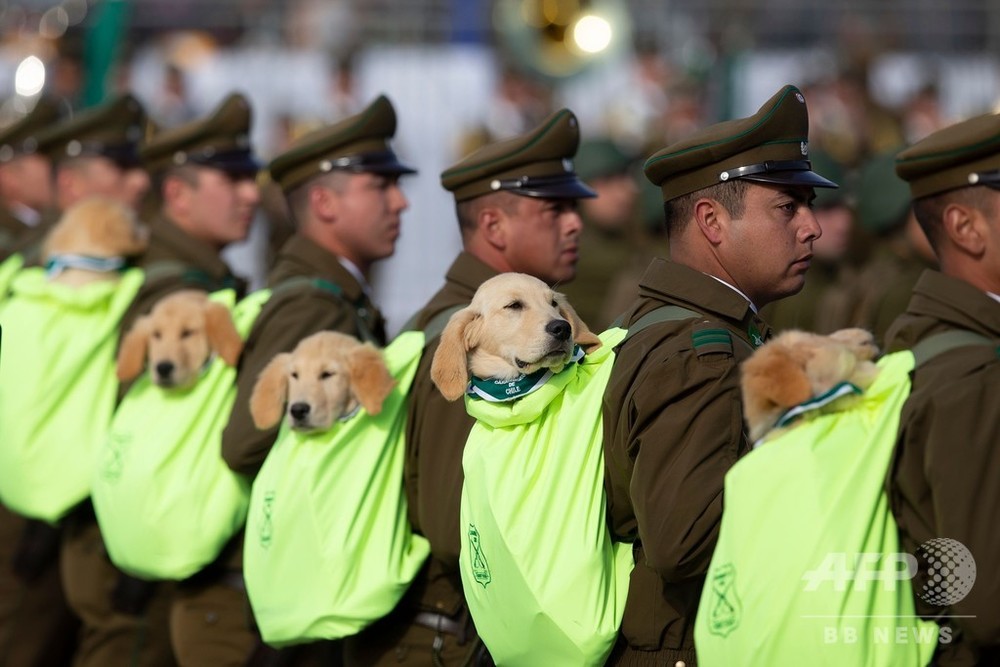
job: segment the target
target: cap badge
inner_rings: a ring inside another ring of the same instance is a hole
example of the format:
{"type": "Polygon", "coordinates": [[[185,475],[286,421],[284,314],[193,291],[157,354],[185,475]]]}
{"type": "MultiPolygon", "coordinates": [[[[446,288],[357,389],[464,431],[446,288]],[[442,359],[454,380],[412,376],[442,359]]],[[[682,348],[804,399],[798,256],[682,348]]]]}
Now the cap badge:
{"type": "Polygon", "coordinates": [[[566,172],[573,172],[573,161],[567,157],[562,160],[562,166],[566,172]]]}
{"type": "Polygon", "coordinates": [[[799,92],[798,91],[795,95],[796,99],[801,103],[805,103],[805,101],[803,95],[799,92]]]}
{"type": "Polygon", "coordinates": [[[808,156],[809,151],[808,150],[808,143],[807,141],[803,141],[800,145],[800,150],[803,156],[808,156]]]}

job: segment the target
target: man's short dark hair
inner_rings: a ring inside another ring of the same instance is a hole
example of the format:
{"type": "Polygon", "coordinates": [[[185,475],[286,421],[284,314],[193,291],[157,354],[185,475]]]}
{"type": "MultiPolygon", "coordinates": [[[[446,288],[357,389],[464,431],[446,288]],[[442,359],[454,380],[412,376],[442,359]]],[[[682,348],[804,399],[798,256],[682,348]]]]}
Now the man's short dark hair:
{"type": "Polygon", "coordinates": [[[745,196],[749,185],[747,181],[740,179],[722,182],[673,199],[664,203],[665,223],[668,237],[681,231],[693,215],[694,205],[700,198],[708,198],[718,201],[734,219],[741,217],[745,210],[745,196]]]}
{"type": "Polygon", "coordinates": [[[916,219],[932,247],[937,250],[943,234],[942,220],[946,207],[954,203],[975,209],[990,217],[996,213],[996,199],[992,195],[989,187],[980,185],[961,188],[917,199],[913,203],[913,209],[916,219]]]}
{"type": "Polygon", "coordinates": [[[507,192],[502,191],[485,195],[456,203],[456,216],[458,220],[460,231],[464,234],[472,232],[476,229],[479,213],[483,208],[492,206],[500,208],[509,215],[516,213],[520,196],[507,192]]]}

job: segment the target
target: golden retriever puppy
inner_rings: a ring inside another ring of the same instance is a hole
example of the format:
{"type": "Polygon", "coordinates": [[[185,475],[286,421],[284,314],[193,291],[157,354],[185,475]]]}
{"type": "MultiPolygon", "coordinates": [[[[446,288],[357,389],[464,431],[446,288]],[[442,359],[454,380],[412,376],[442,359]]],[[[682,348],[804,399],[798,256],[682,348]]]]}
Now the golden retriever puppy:
{"type": "Polygon", "coordinates": [[[588,329],[564,297],[539,279],[521,273],[505,273],[489,279],[479,287],[470,305],[454,314],[442,333],[439,346],[432,361],[431,378],[444,397],[453,402],[464,395],[471,376],[509,381],[546,367],[558,373],[572,357],[574,344],[579,344],[587,353],[601,347],[601,340],[588,329]]]}
{"type": "Polygon", "coordinates": [[[868,388],[877,374],[877,367],[873,361],[878,353],[872,334],[864,329],[853,328],[841,330],[826,336],[795,330],[784,332],[760,348],[741,367],[741,379],[744,414],[752,441],[757,441],[771,430],[786,410],[823,394],[842,382],[849,382],[862,389],[868,388]]]}
{"type": "Polygon", "coordinates": [[[99,280],[115,280],[126,265],[126,259],[144,252],[148,244],[148,229],[137,221],[134,212],[116,201],[102,197],[93,197],[80,202],[66,210],[60,219],[44,239],[42,250],[43,263],[48,267],[50,280],[72,286],[80,286],[99,280]]]}
{"type": "Polygon", "coordinates": [[[117,361],[117,375],[120,381],[132,381],[148,365],[152,382],[162,387],[187,387],[193,385],[214,352],[229,366],[235,366],[242,350],[243,342],[234,325],[230,311],[225,305],[207,299],[207,293],[196,290],[182,290],[171,294],[158,301],[148,315],[139,318],[123,338],[117,361]]]}
{"type": "Polygon", "coordinates": [[[272,428],[286,413],[288,425],[298,431],[326,431],[341,417],[352,414],[361,406],[372,417],[380,413],[384,401],[396,384],[387,367],[380,351],[372,345],[338,332],[322,331],[301,340],[292,352],[279,354],[272,359],[259,375],[250,398],[250,412],[256,426],[261,429],[272,428]]]}

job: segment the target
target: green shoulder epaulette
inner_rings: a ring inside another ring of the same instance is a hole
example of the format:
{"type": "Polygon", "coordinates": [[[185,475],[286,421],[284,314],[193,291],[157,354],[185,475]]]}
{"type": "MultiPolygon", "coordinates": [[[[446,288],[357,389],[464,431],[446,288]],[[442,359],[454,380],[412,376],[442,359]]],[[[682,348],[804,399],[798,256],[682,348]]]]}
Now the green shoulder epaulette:
{"type": "Polygon", "coordinates": [[[695,351],[698,356],[717,353],[734,354],[732,336],[727,328],[719,327],[717,322],[703,321],[695,324],[692,329],[692,343],[695,351]]]}

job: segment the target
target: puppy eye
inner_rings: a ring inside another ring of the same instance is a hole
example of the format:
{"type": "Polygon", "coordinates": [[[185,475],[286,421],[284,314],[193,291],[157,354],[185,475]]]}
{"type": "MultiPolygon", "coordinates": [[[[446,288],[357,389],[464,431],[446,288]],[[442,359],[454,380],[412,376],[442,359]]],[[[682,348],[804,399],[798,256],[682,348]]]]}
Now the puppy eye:
{"type": "Polygon", "coordinates": [[[194,334],[194,331],[190,329],[183,329],[180,334],[180,338],[183,339],[187,338],[194,334]]]}
{"type": "Polygon", "coordinates": [[[515,300],[505,306],[506,310],[507,309],[518,311],[523,309],[523,304],[520,300],[515,300]]]}
{"type": "Polygon", "coordinates": [[[159,330],[155,330],[152,335],[153,339],[158,340],[160,340],[162,336],[161,332],[159,330]]]}
{"type": "Polygon", "coordinates": [[[554,308],[558,308],[558,305],[555,299],[554,298],[551,302],[552,307],[554,308]]]}
{"type": "Polygon", "coordinates": [[[294,379],[298,379],[298,377],[299,377],[297,372],[293,371],[290,376],[294,379]]]}
{"type": "Polygon", "coordinates": [[[333,371],[323,371],[319,376],[322,381],[331,377],[335,374],[333,371]]]}

